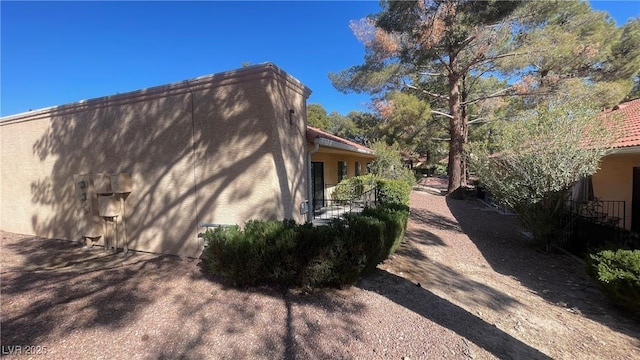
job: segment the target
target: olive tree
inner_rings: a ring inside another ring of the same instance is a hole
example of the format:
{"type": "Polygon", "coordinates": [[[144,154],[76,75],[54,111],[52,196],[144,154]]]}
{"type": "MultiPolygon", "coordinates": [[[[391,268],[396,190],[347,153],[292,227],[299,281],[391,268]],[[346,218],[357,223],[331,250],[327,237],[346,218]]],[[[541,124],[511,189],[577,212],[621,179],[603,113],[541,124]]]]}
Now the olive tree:
{"type": "Polygon", "coordinates": [[[617,120],[600,116],[582,104],[571,103],[557,104],[547,103],[525,113],[518,119],[505,123],[495,137],[492,149],[499,149],[492,153],[486,143],[474,143],[468,149],[472,169],[478,174],[481,183],[500,203],[513,209],[521,220],[524,226],[532,232],[535,238],[545,250],[549,251],[554,238],[560,229],[560,222],[570,187],[579,180],[598,171],[600,159],[607,153],[620,134],[617,120]]]}

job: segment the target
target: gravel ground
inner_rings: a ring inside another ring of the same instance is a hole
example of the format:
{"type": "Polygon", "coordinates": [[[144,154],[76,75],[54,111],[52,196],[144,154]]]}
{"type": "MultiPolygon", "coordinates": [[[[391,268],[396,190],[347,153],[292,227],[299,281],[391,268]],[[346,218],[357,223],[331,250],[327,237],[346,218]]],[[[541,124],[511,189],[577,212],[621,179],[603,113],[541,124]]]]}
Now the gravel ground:
{"type": "Polygon", "coordinates": [[[38,238],[1,232],[1,345],[5,358],[40,358],[36,355],[12,356],[9,351],[46,352],[46,358],[59,359],[196,359],[293,358],[308,359],[441,359],[494,358],[517,359],[640,359],[640,325],[611,308],[585,275],[581,264],[567,256],[541,254],[519,236],[516,219],[490,211],[474,200],[456,201],[422,191],[414,191],[411,198],[412,213],[404,245],[374,273],[352,288],[309,292],[262,287],[245,289],[231,288],[224,280],[202,272],[199,260],[139,253],[122,256],[95,249],[86,249],[73,242],[38,238]]]}

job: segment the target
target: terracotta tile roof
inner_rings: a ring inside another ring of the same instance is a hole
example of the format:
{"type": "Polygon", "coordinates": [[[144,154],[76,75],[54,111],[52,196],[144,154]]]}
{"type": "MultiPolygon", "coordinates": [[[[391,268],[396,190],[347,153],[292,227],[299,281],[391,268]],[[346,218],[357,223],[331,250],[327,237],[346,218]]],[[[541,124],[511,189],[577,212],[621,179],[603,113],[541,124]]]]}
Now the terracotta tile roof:
{"type": "Polygon", "coordinates": [[[640,98],[623,103],[622,103],[610,109],[604,111],[605,116],[612,115],[621,117],[621,121],[623,121],[622,130],[625,134],[615,142],[614,148],[623,148],[640,146],[640,98]]]}
{"type": "Polygon", "coordinates": [[[334,135],[326,132],[320,129],[309,126],[307,126],[306,138],[309,143],[313,144],[315,139],[319,138],[331,141],[335,143],[341,144],[348,147],[352,147],[354,152],[355,151],[368,154],[374,154],[373,150],[367,147],[362,145],[334,135]]]}

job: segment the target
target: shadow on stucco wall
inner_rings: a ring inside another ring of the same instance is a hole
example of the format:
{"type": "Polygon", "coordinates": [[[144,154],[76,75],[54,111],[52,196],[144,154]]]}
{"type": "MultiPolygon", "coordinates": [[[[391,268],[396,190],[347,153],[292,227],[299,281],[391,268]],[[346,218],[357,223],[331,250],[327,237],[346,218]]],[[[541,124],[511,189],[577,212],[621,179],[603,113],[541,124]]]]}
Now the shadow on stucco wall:
{"type": "Polygon", "coordinates": [[[133,190],[126,202],[128,248],[196,257],[201,246],[197,240],[198,222],[241,223],[252,218],[281,219],[295,214],[297,202],[304,201],[304,138],[305,98],[271,76],[263,76],[257,80],[222,83],[218,86],[204,86],[172,91],[159,97],[152,89],[140,91],[141,95],[123,99],[122,95],[88,101],[82,104],[80,111],[63,106],[55,109],[50,117],[28,121],[20,125],[46,129],[33,144],[33,154],[40,160],[30,185],[31,200],[37,210],[32,213],[31,223],[36,235],[80,240],[76,230],[77,217],[73,174],[131,172],[134,181],[133,190]],[[293,109],[296,115],[289,119],[289,109],[293,109]]]}

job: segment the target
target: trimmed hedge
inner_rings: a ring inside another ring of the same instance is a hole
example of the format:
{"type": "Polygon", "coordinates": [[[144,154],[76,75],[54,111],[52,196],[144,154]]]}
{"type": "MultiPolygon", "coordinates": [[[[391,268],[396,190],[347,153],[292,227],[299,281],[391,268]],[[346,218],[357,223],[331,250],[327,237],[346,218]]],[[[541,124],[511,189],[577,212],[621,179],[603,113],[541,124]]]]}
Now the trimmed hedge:
{"type": "Polygon", "coordinates": [[[396,251],[403,239],[407,226],[409,215],[409,206],[398,204],[387,204],[387,205],[375,208],[367,208],[362,212],[362,216],[374,218],[380,220],[384,227],[384,242],[379,252],[373,260],[368,265],[367,270],[373,270],[377,265],[385,260],[396,251]]]}
{"type": "Polygon", "coordinates": [[[332,196],[337,200],[348,201],[360,196],[365,192],[375,187],[376,183],[376,179],[372,174],[363,175],[349,178],[343,180],[338,183],[335,188],[332,196]]]}
{"type": "Polygon", "coordinates": [[[365,192],[375,187],[377,188],[377,201],[381,204],[399,204],[408,205],[410,194],[412,189],[412,185],[401,179],[387,179],[377,178],[370,174],[344,179],[336,185],[333,195],[334,199],[347,201],[356,198],[365,192]]]}
{"type": "Polygon", "coordinates": [[[248,221],[243,231],[238,227],[209,229],[203,235],[206,243],[204,261],[209,271],[227,277],[239,285],[274,284],[316,287],[349,285],[355,283],[363,272],[371,271],[381,262],[393,253],[402,240],[406,228],[409,211],[407,206],[394,204],[366,209],[360,214],[349,214],[342,220],[335,220],[327,226],[314,227],[310,224],[298,225],[289,220],[281,221],[248,221]]]}
{"type": "Polygon", "coordinates": [[[397,179],[378,179],[377,182],[378,195],[377,200],[380,204],[399,204],[408,206],[412,185],[403,180],[397,179]]]}
{"type": "Polygon", "coordinates": [[[588,272],[597,282],[599,286],[607,295],[611,299],[616,303],[629,310],[633,314],[640,317],[640,250],[630,250],[620,249],[616,251],[608,250],[601,251],[595,254],[591,254],[588,265],[588,272]]]}

